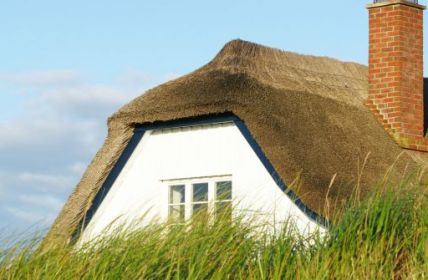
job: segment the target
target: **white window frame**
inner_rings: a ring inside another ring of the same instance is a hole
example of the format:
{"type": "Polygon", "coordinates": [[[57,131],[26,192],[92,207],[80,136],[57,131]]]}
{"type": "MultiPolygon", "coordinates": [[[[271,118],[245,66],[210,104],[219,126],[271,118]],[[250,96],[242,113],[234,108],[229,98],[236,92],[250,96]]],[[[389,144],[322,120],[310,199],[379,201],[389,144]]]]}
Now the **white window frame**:
{"type": "Polygon", "coordinates": [[[231,203],[233,206],[233,184],[232,180],[216,180],[214,183],[214,188],[213,186],[214,192],[214,198],[212,203],[213,205],[213,211],[217,210],[215,209],[216,203],[231,203]],[[216,188],[218,183],[225,182],[229,182],[227,181],[231,182],[231,190],[230,199],[218,199],[217,194],[217,188],[216,188]]]}
{"type": "MultiPolygon", "coordinates": [[[[184,206],[185,214],[186,212],[186,205],[185,203],[186,201],[178,203],[173,203],[170,201],[171,195],[171,191],[172,187],[179,186],[184,186],[184,194],[185,198],[187,197],[186,190],[186,186],[183,184],[172,184],[168,186],[168,207],[167,211],[168,213],[168,217],[172,216],[171,215],[170,210],[171,207],[179,207],[184,206]]],[[[184,216],[184,220],[186,220],[186,216],[184,216]]]]}
{"type": "Polygon", "coordinates": [[[190,220],[193,215],[193,185],[200,183],[208,183],[208,213],[212,214],[215,213],[215,203],[218,202],[216,195],[216,183],[226,181],[230,181],[232,185],[231,196],[231,200],[220,200],[226,202],[233,202],[233,184],[232,175],[228,174],[228,175],[203,176],[197,177],[182,178],[176,179],[168,179],[160,180],[166,189],[167,196],[165,205],[166,205],[165,213],[167,218],[169,219],[169,207],[176,204],[170,203],[170,187],[177,185],[185,185],[185,221],[190,220]]]}

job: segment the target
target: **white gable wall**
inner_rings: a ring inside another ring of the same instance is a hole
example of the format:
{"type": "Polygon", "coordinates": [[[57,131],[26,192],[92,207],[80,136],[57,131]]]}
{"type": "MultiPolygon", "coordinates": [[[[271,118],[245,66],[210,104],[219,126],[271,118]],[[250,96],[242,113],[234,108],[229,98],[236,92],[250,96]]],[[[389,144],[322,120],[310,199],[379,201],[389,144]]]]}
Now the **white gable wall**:
{"type": "Polygon", "coordinates": [[[168,212],[168,186],[165,181],[185,178],[221,176],[229,176],[232,180],[234,206],[236,210],[248,210],[266,214],[270,223],[278,223],[292,217],[302,233],[306,234],[319,229],[318,225],[307,217],[282,191],[274,181],[240,131],[233,122],[218,124],[212,124],[170,129],[160,129],[146,132],[85,230],[80,241],[85,242],[99,235],[107,227],[112,224],[138,219],[145,215],[141,223],[142,227],[153,219],[167,220],[168,212]]]}

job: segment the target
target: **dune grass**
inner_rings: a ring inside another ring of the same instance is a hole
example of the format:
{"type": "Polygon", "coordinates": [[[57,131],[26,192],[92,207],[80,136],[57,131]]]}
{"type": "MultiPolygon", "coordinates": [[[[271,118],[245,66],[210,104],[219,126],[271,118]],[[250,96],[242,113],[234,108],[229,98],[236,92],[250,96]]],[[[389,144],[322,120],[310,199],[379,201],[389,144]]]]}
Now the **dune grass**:
{"type": "Polygon", "coordinates": [[[80,250],[72,247],[54,249],[43,252],[36,250],[41,238],[35,238],[18,243],[7,249],[0,250],[0,279],[424,279],[428,278],[428,201],[423,187],[407,180],[400,186],[383,186],[384,191],[369,196],[362,201],[352,200],[341,216],[334,220],[326,235],[299,236],[290,224],[273,236],[261,226],[238,218],[231,224],[227,218],[220,218],[208,224],[206,216],[197,218],[187,225],[156,224],[139,231],[120,231],[107,238],[101,238],[92,244],[86,244],[80,250]]]}

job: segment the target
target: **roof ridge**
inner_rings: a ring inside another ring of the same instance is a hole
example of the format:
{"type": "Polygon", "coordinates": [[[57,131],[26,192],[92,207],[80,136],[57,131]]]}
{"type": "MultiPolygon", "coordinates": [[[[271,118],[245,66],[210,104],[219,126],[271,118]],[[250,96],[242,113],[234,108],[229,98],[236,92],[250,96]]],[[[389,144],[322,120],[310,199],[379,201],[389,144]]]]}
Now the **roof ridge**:
{"type": "MultiPolygon", "coordinates": [[[[318,56],[303,54],[295,52],[282,50],[283,49],[269,47],[264,45],[240,39],[233,39],[225,44],[223,47],[211,61],[208,65],[212,66],[216,65],[241,66],[245,62],[242,60],[252,61],[254,65],[263,61],[277,62],[294,68],[313,71],[313,64],[308,64],[304,63],[305,60],[318,62],[318,64],[335,64],[336,67],[339,65],[346,66],[350,66],[367,69],[367,66],[356,62],[344,61],[334,58],[326,56],[318,56]],[[299,59],[300,63],[296,66],[297,62],[292,59],[299,59]]],[[[321,73],[326,73],[324,68],[323,71],[315,71],[321,73]]],[[[336,72],[334,74],[340,75],[340,73],[336,72]]],[[[330,69],[335,67],[329,67],[330,69]]],[[[351,77],[352,75],[347,76],[351,77]]]]}

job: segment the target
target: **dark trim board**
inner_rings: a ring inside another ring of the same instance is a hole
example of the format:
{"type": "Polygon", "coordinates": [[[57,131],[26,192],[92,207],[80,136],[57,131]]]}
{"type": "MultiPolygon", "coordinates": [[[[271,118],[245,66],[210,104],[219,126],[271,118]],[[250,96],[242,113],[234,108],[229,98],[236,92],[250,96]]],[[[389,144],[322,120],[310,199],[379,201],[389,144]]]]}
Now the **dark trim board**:
{"type": "Polygon", "coordinates": [[[280,176],[263,151],[251,134],[249,130],[241,119],[235,117],[234,122],[237,126],[243,135],[266,169],[280,189],[296,204],[300,210],[312,220],[320,224],[325,227],[329,227],[329,222],[326,218],[322,216],[305,205],[301,199],[284,183],[280,176]]]}
{"type": "Polygon", "coordinates": [[[84,216],[82,220],[80,221],[78,226],[71,236],[71,242],[74,243],[78,239],[80,235],[92,219],[105,197],[106,196],[129,159],[140,141],[144,135],[144,131],[134,131],[133,135],[116,163],[100,189],[97,193],[93,201],[91,206],[84,216]]]}
{"type": "Polygon", "coordinates": [[[266,169],[279,187],[298,207],[305,214],[312,220],[325,227],[329,227],[329,221],[305,205],[297,195],[291,190],[287,186],[283,181],[261,148],[253,137],[243,121],[232,114],[228,113],[226,114],[186,119],[177,120],[165,122],[161,122],[139,125],[135,127],[134,134],[102,186],[96,195],[90,208],[72,236],[72,240],[76,240],[92,219],[105,197],[111,188],[132,154],[146,131],[150,130],[192,126],[215,123],[233,122],[238,128],[266,169]]]}

